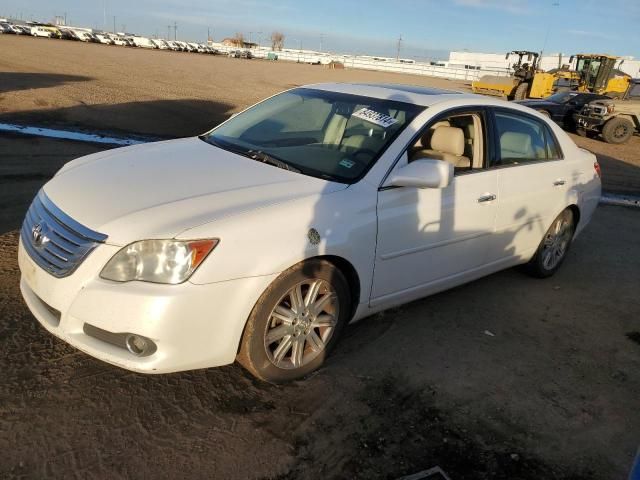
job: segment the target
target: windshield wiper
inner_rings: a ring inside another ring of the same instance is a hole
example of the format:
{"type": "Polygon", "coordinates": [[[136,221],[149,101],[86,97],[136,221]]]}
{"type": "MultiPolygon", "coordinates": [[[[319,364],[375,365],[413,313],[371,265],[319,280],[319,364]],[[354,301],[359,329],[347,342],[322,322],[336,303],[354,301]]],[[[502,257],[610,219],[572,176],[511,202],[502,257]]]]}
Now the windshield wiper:
{"type": "Polygon", "coordinates": [[[297,173],[302,173],[302,171],[286,162],[259,150],[245,149],[240,146],[224,140],[217,139],[212,136],[207,136],[203,135],[198,137],[204,141],[218,147],[249,158],[290,171],[297,173]]]}
{"type": "Polygon", "coordinates": [[[248,150],[245,155],[255,160],[287,170],[297,173],[301,173],[301,170],[295,167],[284,161],[279,159],[259,150],[248,150]]]}

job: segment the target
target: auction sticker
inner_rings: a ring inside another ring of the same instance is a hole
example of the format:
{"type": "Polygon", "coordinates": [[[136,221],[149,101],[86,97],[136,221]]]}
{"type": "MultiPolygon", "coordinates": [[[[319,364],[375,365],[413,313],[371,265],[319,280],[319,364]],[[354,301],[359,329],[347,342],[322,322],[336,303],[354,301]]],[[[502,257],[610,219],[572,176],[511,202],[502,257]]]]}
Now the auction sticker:
{"type": "Polygon", "coordinates": [[[353,113],[352,116],[359,118],[366,121],[380,126],[384,128],[387,128],[398,122],[397,119],[385,114],[369,109],[365,107],[353,113]]]}

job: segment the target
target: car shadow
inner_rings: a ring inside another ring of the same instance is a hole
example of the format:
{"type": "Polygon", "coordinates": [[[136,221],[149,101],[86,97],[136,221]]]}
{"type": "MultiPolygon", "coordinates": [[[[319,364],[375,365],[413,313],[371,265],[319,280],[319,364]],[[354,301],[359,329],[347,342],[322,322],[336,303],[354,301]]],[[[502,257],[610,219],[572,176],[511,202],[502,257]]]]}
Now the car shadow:
{"type": "Polygon", "coordinates": [[[83,104],[70,107],[51,109],[39,109],[20,112],[0,113],[0,122],[32,126],[42,126],[89,131],[95,130],[105,133],[128,135],[145,135],[157,138],[172,138],[198,135],[207,131],[228,118],[235,107],[227,103],[215,101],[195,99],[186,99],[182,100],[159,100],[112,104],[83,104]]]}
{"type": "MultiPolygon", "coordinates": [[[[174,138],[202,134],[228,118],[234,107],[226,103],[192,99],[139,102],[111,105],[81,105],[67,108],[47,110],[37,110],[11,114],[0,112],[0,122],[15,123],[26,125],[45,126],[88,131],[95,129],[103,133],[126,136],[134,134],[147,135],[157,138],[174,138]]],[[[78,142],[12,134],[0,133],[0,234],[19,228],[28,207],[36,193],[65,163],[79,157],[111,148],[109,145],[78,142]]]]}
{"type": "Polygon", "coordinates": [[[0,72],[0,94],[15,91],[56,87],[73,82],[80,82],[92,80],[92,77],[65,74],[43,73],[0,72]]]}

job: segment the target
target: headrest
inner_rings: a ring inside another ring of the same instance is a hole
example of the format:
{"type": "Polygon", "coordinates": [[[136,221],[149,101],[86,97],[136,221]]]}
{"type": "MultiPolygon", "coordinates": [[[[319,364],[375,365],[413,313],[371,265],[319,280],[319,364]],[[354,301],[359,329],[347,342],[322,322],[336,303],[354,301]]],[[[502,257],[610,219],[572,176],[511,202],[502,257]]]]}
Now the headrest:
{"type": "Polygon", "coordinates": [[[513,132],[506,132],[501,135],[500,140],[501,150],[509,152],[516,155],[527,156],[532,153],[531,136],[525,133],[513,132]]]}
{"type": "Polygon", "coordinates": [[[440,126],[435,130],[431,139],[431,149],[443,153],[448,153],[457,156],[463,155],[465,143],[463,130],[460,128],[445,126],[440,126]]]}
{"type": "Polygon", "coordinates": [[[423,134],[421,138],[421,142],[422,146],[426,148],[430,148],[431,141],[434,131],[438,128],[442,126],[450,126],[450,122],[447,120],[443,120],[435,123],[423,134]]]}

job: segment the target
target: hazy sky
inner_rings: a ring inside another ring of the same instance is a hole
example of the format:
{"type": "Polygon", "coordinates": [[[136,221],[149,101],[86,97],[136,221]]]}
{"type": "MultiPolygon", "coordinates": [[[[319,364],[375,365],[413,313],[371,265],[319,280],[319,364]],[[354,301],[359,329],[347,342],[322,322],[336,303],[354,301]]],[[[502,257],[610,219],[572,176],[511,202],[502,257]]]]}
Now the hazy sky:
{"type": "Polygon", "coordinates": [[[115,16],[117,29],[149,36],[167,37],[167,25],[177,22],[178,39],[206,41],[209,26],[215,41],[240,32],[256,41],[261,37],[264,44],[273,30],[281,30],[285,35],[285,46],[293,48],[319,49],[322,40],[322,50],[395,56],[398,37],[402,35],[401,57],[446,57],[449,50],[464,50],[502,53],[512,49],[543,50],[550,53],[602,52],[640,57],[640,0],[406,0],[402,1],[362,0],[188,0],[0,0],[0,16],[20,16],[24,19],[52,20],[55,15],[67,15],[68,23],[83,26],[112,30],[115,16]]]}

